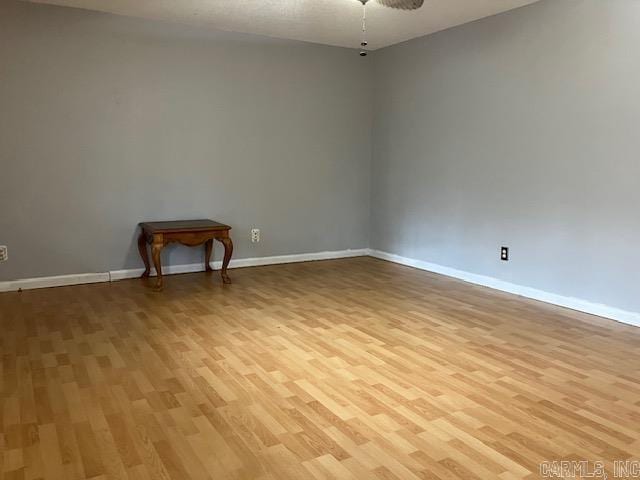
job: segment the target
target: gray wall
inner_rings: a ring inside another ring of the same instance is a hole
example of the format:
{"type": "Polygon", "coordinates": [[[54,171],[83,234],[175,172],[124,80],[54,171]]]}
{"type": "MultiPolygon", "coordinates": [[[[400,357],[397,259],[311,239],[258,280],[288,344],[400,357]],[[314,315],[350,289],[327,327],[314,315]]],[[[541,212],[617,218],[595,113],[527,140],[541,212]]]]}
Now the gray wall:
{"type": "MultiPolygon", "coordinates": [[[[194,28],[84,11],[4,0],[0,4],[0,244],[8,244],[10,260],[0,265],[0,280],[141,267],[135,244],[136,225],[140,220],[210,217],[233,225],[236,258],[360,248],[368,246],[369,185],[371,110],[370,66],[349,50],[228,33],[214,33],[194,28]],[[253,225],[262,229],[262,243],[250,244],[249,230],[253,225]]],[[[166,251],[165,261],[172,264],[199,262],[203,253],[182,248],[166,251]]]]}
{"type": "Polygon", "coordinates": [[[640,2],[636,0],[548,0],[375,53],[375,116],[372,185],[371,247],[385,251],[551,292],[640,312],[640,55],[640,2]],[[499,246],[511,246],[512,262],[499,262],[499,246]]]}
{"type": "MultiPolygon", "coordinates": [[[[0,13],[0,243],[10,247],[10,261],[0,265],[0,280],[139,267],[135,243],[136,223],[141,220],[209,216],[233,224],[237,258],[367,247],[373,248],[560,294],[640,312],[640,214],[640,62],[636,48],[640,43],[640,3],[636,0],[550,0],[380,51],[363,61],[349,50],[225,33],[55,7],[1,0],[0,13]],[[253,225],[263,229],[263,242],[250,244],[247,232],[253,225]],[[500,245],[512,247],[512,262],[497,259],[500,245]]],[[[169,249],[164,260],[173,265],[201,260],[201,251],[169,249]]]]}

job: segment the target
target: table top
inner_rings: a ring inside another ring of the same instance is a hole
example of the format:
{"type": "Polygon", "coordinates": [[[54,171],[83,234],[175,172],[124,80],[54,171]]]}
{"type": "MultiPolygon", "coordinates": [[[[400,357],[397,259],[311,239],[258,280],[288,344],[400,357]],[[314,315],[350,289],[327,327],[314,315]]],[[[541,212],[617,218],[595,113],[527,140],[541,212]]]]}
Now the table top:
{"type": "Polygon", "coordinates": [[[139,224],[141,228],[147,232],[154,233],[184,232],[207,231],[230,230],[232,227],[207,219],[201,219],[197,220],[185,220],[171,221],[149,222],[143,222],[139,224]]]}

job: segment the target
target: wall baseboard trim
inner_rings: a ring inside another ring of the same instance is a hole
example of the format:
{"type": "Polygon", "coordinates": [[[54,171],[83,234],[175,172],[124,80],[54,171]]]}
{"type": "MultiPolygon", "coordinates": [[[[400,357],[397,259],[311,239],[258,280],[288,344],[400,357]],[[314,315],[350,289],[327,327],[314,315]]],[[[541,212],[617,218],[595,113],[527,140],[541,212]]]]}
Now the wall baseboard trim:
{"type": "MultiPolygon", "coordinates": [[[[478,285],[590,314],[618,321],[633,326],[640,327],[640,313],[628,311],[575,298],[563,296],[481,275],[372,249],[356,249],[350,250],[334,251],[250,258],[231,260],[229,268],[239,268],[334,259],[368,256],[455,278],[478,285]]],[[[115,281],[139,277],[144,272],[142,268],[96,273],[89,273],[32,278],[0,282],[0,292],[4,292],[96,283],[115,281]]],[[[202,263],[195,264],[171,265],[164,267],[164,275],[198,272],[205,270],[202,263]]],[[[214,261],[211,266],[216,270],[221,268],[221,261],[214,261]]],[[[151,276],[155,275],[156,270],[152,269],[151,276]]]]}
{"type": "MultiPolygon", "coordinates": [[[[83,284],[107,282],[139,277],[145,269],[133,269],[117,270],[108,272],[54,276],[24,279],[0,282],[0,292],[4,292],[75,285],[83,284]]],[[[351,250],[333,251],[298,254],[264,257],[248,258],[231,260],[229,268],[237,268],[312,261],[356,257],[369,255],[370,249],[355,249],[351,250]]],[[[204,271],[204,266],[202,262],[197,264],[169,265],[162,268],[165,275],[197,272],[204,271]]],[[[214,269],[220,269],[222,261],[211,262],[214,269]]],[[[155,269],[150,273],[155,277],[155,269]]]]}
{"type": "MultiPolygon", "coordinates": [[[[333,251],[310,253],[263,257],[236,259],[232,259],[228,268],[240,268],[312,261],[368,256],[370,251],[369,249],[356,249],[352,250],[333,251]]],[[[163,267],[163,274],[166,275],[199,272],[204,271],[204,266],[202,262],[195,264],[171,265],[163,267]]],[[[111,281],[133,278],[137,278],[143,273],[144,268],[134,269],[118,270],[109,272],[111,281]]],[[[222,261],[216,261],[211,263],[212,269],[219,270],[222,266],[222,261]]],[[[151,268],[151,277],[156,275],[155,268],[151,268]]]]}
{"type": "Polygon", "coordinates": [[[45,288],[105,282],[110,280],[108,271],[103,273],[95,273],[75,274],[55,276],[23,279],[11,281],[0,282],[0,292],[4,292],[45,288]]]}
{"type": "Polygon", "coordinates": [[[577,311],[602,317],[640,328],[640,313],[628,311],[571,297],[564,296],[520,285],[507,282],[491,277],[472,273],[419,260],[409,258],[377,250],[371,249],[369,255],[376,258],[459,279],[474,284],[536,300],[577,311]]]}

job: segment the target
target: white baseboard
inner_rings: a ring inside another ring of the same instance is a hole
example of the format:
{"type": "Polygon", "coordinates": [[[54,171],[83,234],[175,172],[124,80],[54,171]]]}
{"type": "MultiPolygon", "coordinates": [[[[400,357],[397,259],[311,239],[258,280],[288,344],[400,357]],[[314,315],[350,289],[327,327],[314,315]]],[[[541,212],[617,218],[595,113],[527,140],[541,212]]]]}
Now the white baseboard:
{"type": "Polygon", "coordinates": [[[33,278],[10,281],[0,282],[0,292],[36,289],[73,285],[86,284],[104,282],[108,282],[110,279],[108,271],[103,273],[96,273],[76,274],[33,278]]]}
{"type": "MultiPolygon", "coordinates": [[[[197,264],[187,264],[163,266],[163,275],[169,275],[204,271],[204,266],[201,262],[197,264]]],[[[117,270],[108,272],[110,276],[110,281],[115,281],[140,277],[144,271],[144,268],[139,268],[135,269],[131,269],[117,270]]],[[[155,268],[151,268],[150,276],[156,276],[155,268]]],[[[212,262],[212,267],[215,268],[218,262],[212,262]]]]}
{"type": "MultiPolygon", "coordinates": [[[[98,273],[67,275],[34,278],[0,282],[0,292],[34,289],[114,281],[139,277],[145,269],[139,268],[98,273]]],[[[334,251],[250,258],[231,260],[229,268],[235,268],[323,260],[365,256],[369,255],[369,249],[334,251]]],[[[163,274],[168,275],[204,271],[204,266],[202,262],[197,264],[170,265],[163,267],[163,274]]],[[[221,269],[221,261],[212,262],[212,268],[221,269]]],[[[155,269],[150,273],[155,277],[155,269]]]]}
{"type": "MultiPolygon", "coordinates": [[[[640,327],[640,313],[628,311],[575,298],[560,295],[503,281],[495,278],[472,273],[376,250],[366,249],[348,250],[238,259],[230,261],[229,268],[237,268],[343,258],[369,256],[459,279],[464,281],[574,310],[607,318],[631,325],[640,327]]],[[[0,282],[0,292],[4,292],[84,284],[106,282],[138,277],[142,274],[143,268],[106,272],[42,277],[0,282]]],[[[204,271],[203,263],[196,264],[172,265],[165,266],[163,273],[168,275],[204,271]]],[[[221,261],[212,262],[213,269],[221,269],[221,261]]],[[[153,268],[151,274],[155,275],[153,268]]]]}
{"type": "Polygon", "coordinates": [[[540,290],[503,281],[495,278],[459,270],[423,261],[400,256],[377,250],[370,250],[370,256],[400,264],[436,273],[455,278],[471,283],[502,291],[582,312],[618,321],[630,325],[640,327],[640,313],[628,311],[571,297],[564,296],[540,290]]]}
{"type": "MultiPolygon", "coordinates": [[[[228,268],[239,268],[280,264],[305,262],[310,261],[335,259],[364,256],[369,255],[370,249],[358,249],[350,250],[322,252],[251,258],[237,259],[232,259],[228,268]]],[[[199,272],[204,271],[204,266],[202,262],[195,264],[171,265],[163,268],[163,274],[166,275],[199,272]]],[[[110,272],[111,281],[133,278],[137,278],[144,272],[143,268],[135,269],[119,270],[110,272]]],[[[220,269],[222,265],[222,261],[216,261],[211,263],[212,268],[216,270],[220,269]]],[[[155,269],[152,267],[150,275],[155,276],[156,274],[155,269]]]]}

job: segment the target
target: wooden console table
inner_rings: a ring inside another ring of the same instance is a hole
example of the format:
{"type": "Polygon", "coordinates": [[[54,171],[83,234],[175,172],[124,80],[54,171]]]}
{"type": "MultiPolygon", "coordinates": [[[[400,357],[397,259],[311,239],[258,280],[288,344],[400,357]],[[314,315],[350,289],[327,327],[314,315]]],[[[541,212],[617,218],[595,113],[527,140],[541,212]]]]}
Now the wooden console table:
{"type": "Polygon", "coordinates": [[[221,273],[223,283],[227,284],[232,283],[226,271],[233,252],[233,244],[229,234],[231,227],[211,220],[189,220],[183,221],[149,222],[140,223],[141,232],[138,239],[138,248],[146,269],[141,278],[149,277],[150,271],[147,244],[152,244],[152,258],[157,274],[156,290],[161,290],[163,286],[161,259],[161,252],[165,245],[176,242],[189,246],[205,245],[205,269],[208,273],[213,270],[210,265],[214,239],[222,243],[225,250],[221,273]]]}

